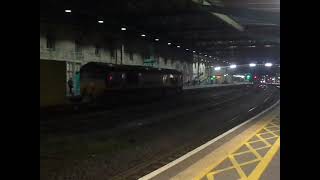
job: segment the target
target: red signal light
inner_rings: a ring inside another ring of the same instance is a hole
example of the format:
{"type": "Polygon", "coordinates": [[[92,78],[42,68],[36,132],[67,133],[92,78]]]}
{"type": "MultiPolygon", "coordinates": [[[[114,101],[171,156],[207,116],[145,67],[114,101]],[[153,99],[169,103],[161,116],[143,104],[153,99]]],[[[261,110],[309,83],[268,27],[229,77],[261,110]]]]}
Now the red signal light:
{"type": "Polygon", "coordinates": [[[112,75],[108,75],[107,78],[108,81],[111,81],[113,79],[112,75]]]}

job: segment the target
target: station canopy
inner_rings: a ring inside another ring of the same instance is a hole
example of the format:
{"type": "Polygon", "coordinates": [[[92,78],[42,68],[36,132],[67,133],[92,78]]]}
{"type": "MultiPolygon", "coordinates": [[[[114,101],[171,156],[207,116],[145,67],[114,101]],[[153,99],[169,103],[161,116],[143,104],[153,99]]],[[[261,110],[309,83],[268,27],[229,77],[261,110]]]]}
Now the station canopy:
{"type": "Polygon", "coordinates": [[[42,0],[40,3],[40,22],[54,22],[80,25],[86,28],[105,28],[105,31],[119,31],[121,26],[126,28],[126,33],[143,33],[147,36],[152,36],[158,38],[162,42],[170,42],[177,45],[182,49],[186,49],[217,58],[212,60],[217,60],[225,58],[229,58],[231,62],[239,64],[249,63],[253,60],[270,59],[276,64],[280,63],[280,0],[115,0],[111,1],[101,0],[42,0]],[[69,9],[72,11],[70,16],[67,16],[65,10],[69,9]],[[103,20],[103,26],[96,21],[103,20]]]}

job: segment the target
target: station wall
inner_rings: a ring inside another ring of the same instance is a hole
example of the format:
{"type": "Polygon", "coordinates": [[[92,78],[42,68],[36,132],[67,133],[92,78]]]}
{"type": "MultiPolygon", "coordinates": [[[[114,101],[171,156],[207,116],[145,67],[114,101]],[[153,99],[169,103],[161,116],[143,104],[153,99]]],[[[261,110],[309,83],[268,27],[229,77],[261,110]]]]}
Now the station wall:
{"type": "Polygon", "coordinates": [[[118,38],[119,34],[113,34],[109,32],[99,32],[92,30],[82,31],[82,30],[70,25],[60,25],[44,23],[40,23],[40,59],[47,60],[61,61],[79,63],[83,65],[89,62],[102,62],[118,64],[135,65],[149,65],[145,63],[148,58],[154,60],[152,66],[160,68],[177,69],[183,73],[184,82],[193,79],[193,56],[191,52],[189,55],[174,52],[167,47],[162,47],[155,43],[141,39],[131,39],[121,40],[118,38]]]}

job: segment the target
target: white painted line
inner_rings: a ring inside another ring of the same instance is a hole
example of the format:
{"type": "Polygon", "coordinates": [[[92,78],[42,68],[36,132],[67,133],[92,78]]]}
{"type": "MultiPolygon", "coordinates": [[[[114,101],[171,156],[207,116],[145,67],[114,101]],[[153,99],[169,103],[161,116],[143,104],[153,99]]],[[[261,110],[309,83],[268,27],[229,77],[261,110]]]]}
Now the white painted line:
{"type": "Polygon", "coordinates": [[[263,114],[271,109],[277,105],[280,101],[279,99],[277,102],[265,110],[253,117],[239,125],[231,129],[215,138],[197,148],[191,151],[177,159],[158,169],[138,179],[139,180],[148,180],[156,176],[172,167],[188,158],[193,155],[204,149],[220,139],[236,130],[237,129],[252,121],[263,114]]]}
{"type": "Polygon", "coordinates": [[[238,115],[236,116],[227,122],[230,122],[238,118],[240,116],[238,115]]]}
{"type": "Polygon", "coordinates": [[[265,103],[270,97],[271,96],[267,97],[264,101],[265,103]]]}
{"type": "Polygon", "coordinates": [[[255,109],[257,107],[254,107],[252,108],[247,112],[249,112],[255,109]]]}

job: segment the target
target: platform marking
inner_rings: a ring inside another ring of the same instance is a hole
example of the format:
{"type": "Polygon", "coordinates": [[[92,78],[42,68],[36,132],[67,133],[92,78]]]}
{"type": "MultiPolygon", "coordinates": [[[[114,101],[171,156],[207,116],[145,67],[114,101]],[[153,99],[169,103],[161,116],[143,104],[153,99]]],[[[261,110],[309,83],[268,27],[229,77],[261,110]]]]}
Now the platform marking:
{"type": "Polygon", "coordinates": [[[280,103],[280,101],[279,99],[276,103],[271,106],[255,116],[246,121],[231,129],[215,138],[211,140],[197,148],[191,151],[177,159],[154,171],[138,179],[139,180],[148,180],[156,176],[172,167],[176,165],[195,154],[202,150],[206,148],[220,139],[231,133],[236,130],[252,121],[270,110],[276,106],[280,103]]]}
{"type": "Polygon", "coordinates": [[[263,127],[258,129],[254,134],[254,135],[247,139],[242,143],[240,143],[239,147],[232,153],[228,154],[226,158],[219,162],[208,167],[196,177],[195,176],[194,180],[205,180],[203,179],[213,180],[215,179],[215,175],[219,174],[220,176],[224,173],[232,169],[235,169],[239,176],[241,180],[258,180],[269,164],[274,156],[278,151],[280,147],[280,135],[275,134],[280,129],[279,120],[272,119],[267,122],[263,127]],[[255,156],[255,159],[250,159],[244,162],[239,162],[236,158],[246,154],[250,154],[255,156]],[[246,174],[243,168],[246,165],[255,164],[253,163],[257,163],[253,170],[248,174],[246,174]],[[216,169],[220,164],[226,160],[231,161],[232,165],[228,167],[221,169],[216,169]],[[262,147],[254,147],[253,144],[255,143],[262,143],[265,145],[262,147]],[[266,154],[263,156],[259,154],[258,150],[267,150],[266,154]],[[247,147],[249,150],[237,152],[243,146],[247,147]],[[273,144],[269,142],[270,139],[277,139],[273,144]],[[271,137],[262,137],[267,134],[272,135],[271,137]],[[275,130],[271,130],[270,128],[279,128],[275,130]],[[255,137],[258,140],[250,140],[255,137]]]}
{"type": "Polygon", "coordinates": [[[247,112],[249,112],[255,109],[257,107],[254,107],[252,108],[247,112]]]}

